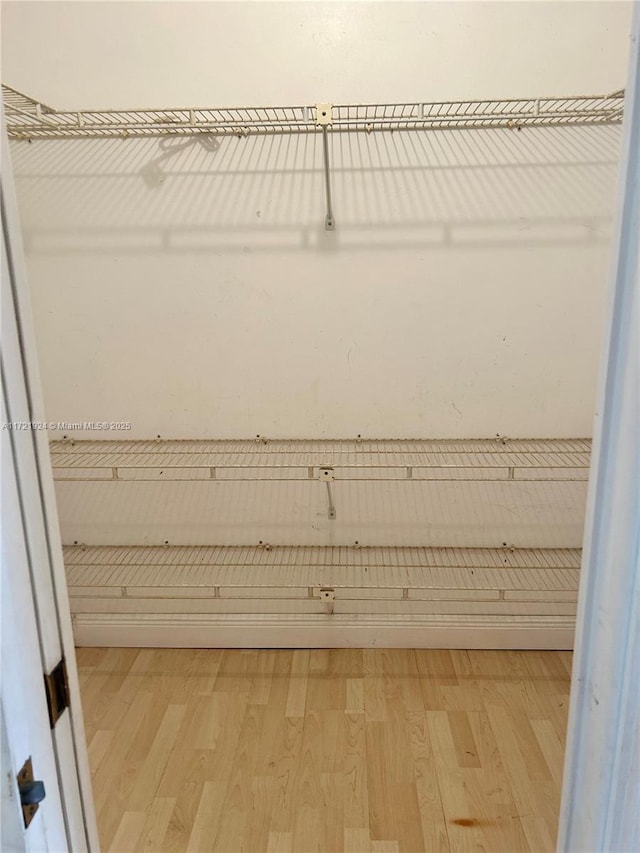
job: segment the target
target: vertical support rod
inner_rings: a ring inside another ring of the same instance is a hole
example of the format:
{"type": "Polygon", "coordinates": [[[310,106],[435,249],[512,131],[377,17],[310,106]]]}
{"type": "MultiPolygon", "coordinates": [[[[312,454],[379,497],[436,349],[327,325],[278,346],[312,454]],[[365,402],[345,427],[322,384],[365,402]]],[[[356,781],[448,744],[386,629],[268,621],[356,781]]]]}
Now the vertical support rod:
{"type": "Polygon", "coordinates": [[[612,249],[613,257],[606,338],[603,350],[585,531],[558,846],[558,851],[640,851],[640,775],[637,770],[640,753],[640,262],[640,4],[635,4],[625,105],[617,213],[612,249]]]}
{"type": "Polygon", "coordinates": [[[329,520],[336,520],[336,509],[333,500],[331,485],[329,481],[326,482],[329,503],[328,516],[329,520]]]}
{"type": "Polygon", "coordinates": [[[333,215],[332,206],[330,171],[328,137],[328,130],[327,126],[323,126],[322,130],[323,138],[323,149],[324,169],[326,198],[327,212],[325,220],[325,230],[335,230],[335,220],[333,215]]]}

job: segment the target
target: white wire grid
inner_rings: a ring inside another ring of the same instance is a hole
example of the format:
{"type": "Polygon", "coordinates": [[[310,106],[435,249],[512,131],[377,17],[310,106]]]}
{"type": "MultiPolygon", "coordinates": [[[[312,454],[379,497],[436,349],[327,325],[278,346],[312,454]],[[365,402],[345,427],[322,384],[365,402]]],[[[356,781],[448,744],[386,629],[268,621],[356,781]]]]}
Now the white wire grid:
{"type": "Polygon", "coordinates": [[[148,595],[172,597],[241,597],[314,598],[314,586],[329,585],[346,598],[359,598],[358,590],[378,590],[386,594],[373,597],[414,598],[417,590],[429,590],[434,599],[455,599],[459,591],[468,591],[474,600],[481,598],[482,592],[493,594],[485,600],[516,600],[516,592],[521,600],[573,601],[578,586],[580,559],[580,549],[556,549],[385,547],[292,547],[174,546],[170,547],[66,546],[64,552],[68,581],[73,597],[88,595],[97,587],[106,598],[110,590],[117,597],[144,597],[148,595]]]}
{"type": "Polygon", "coordinates": [[[57,441],[50,443],[55,480],[280,480],[317,480],[321,468],[332,468],[335,480],[549,480],[584,481],[588,478],[590,459],[590,441],[583,439],[512,440],[501,439],[468,441],[446,440],[288,441],[251,440],[57,441]]]}
{"type": "MultiPolygon", "coordinates": [[[[82,138],[181,136],[201,133],[219,135],[284,134],[321,132],[324,126],[317,123],[315,106],[249,107],[163,109],[59,111],[13,89],[2,85],[5,115],[9,137],[15,139],[82,138]]],[[[532,98],[524,99],[478,100],[388,104],[333,105],[329,131],[334,132],[356,131],[360,132],[489,128],[506,128],[517,129],[530,126],[602,124],[621,123],[623,112],[624,90],[607,95],[532,98]]]]}

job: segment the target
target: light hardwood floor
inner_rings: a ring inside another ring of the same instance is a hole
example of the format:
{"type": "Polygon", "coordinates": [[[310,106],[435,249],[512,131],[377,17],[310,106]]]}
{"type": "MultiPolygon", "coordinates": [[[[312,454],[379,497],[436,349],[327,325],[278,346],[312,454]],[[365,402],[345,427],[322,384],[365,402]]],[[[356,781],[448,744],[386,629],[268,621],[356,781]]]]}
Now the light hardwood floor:
{"type": "Polygon", "coordinates": [[[78,659],[98,821],[103,851],[220,851],[224,853],[335,851],[382,853],[430,851],[553,851],[556,833],[570,677],[571,653],[541,652],[353,649],[325,650],[184,650],[79,648],[78,659]]]}

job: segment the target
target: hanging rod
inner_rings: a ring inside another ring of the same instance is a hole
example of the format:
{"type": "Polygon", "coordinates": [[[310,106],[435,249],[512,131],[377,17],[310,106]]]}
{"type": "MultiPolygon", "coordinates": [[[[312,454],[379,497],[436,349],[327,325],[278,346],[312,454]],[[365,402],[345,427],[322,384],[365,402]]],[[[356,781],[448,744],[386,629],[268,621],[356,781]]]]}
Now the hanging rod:
{"type": "Polygon", "coordinates": [[[327,132],[358,132],[498,128],[517,129],[530,126],[612,124],[622,122],[624,90],[601,96],[580,96],[490,100],[473,100],[414,103],[261,107],[65,111],[55,109],[3,84],[3,98],[8,137],[19,140],[74,138],[120,138],[194,135],[199,133],[244,136],[259,134],[323,133],[326,139],[327,132]],[[330,122],[322,110],[329,107],[330,122]]]}

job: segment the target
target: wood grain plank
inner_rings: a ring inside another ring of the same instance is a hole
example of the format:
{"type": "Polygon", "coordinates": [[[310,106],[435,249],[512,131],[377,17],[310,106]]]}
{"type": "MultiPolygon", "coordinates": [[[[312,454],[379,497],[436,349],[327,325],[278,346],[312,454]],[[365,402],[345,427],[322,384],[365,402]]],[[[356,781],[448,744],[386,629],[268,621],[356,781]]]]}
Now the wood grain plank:
{"type": "Polygon", "coordinates": [[[201,649],[81,650],[85,720],[102,848],[123,853],[147,850],[160,853],[258,851],[388,853],[466,851],[551,853],[554,847],[561,784],[571,660],[565,653],[378,649],[312,650],[215,650],[201,649]]]}

